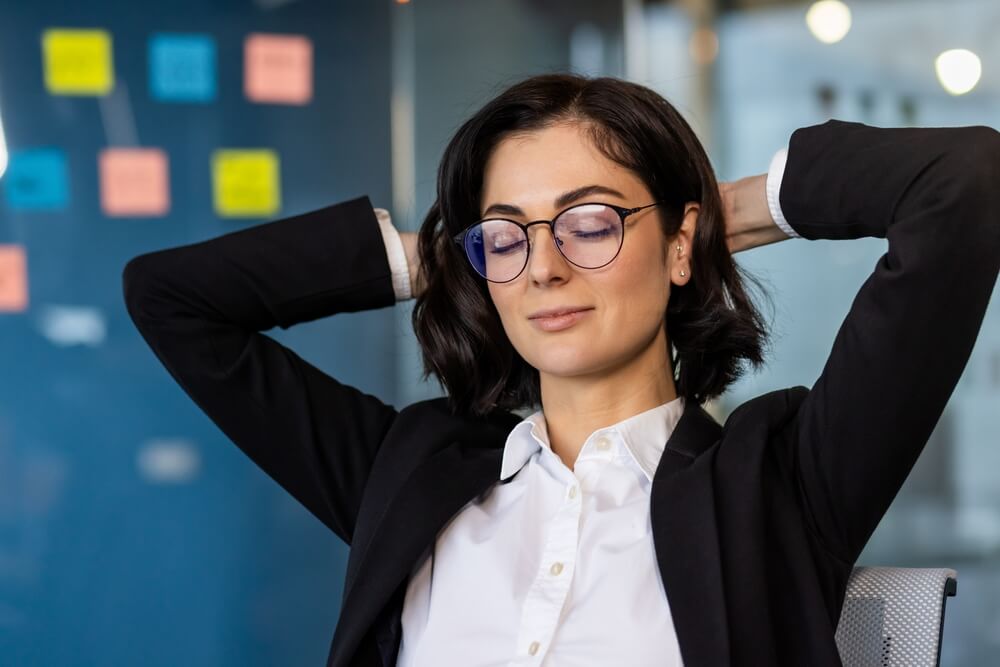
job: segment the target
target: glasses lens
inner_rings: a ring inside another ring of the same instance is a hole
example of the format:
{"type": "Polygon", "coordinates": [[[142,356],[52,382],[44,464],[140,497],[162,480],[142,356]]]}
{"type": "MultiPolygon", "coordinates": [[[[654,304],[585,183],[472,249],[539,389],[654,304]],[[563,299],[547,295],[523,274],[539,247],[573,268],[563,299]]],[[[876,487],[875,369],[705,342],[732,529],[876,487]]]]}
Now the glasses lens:
{"type": "MultiPolygon", "coordinates": [[[[623,231],[620,217],[616,211],[608,206],[599,204],[585,204],[564,211],[555,221],[555,236],[558,246],[566,258],[575,265],[585,268],[599,268],[614,259],[620,249],[623,231]]],[[[528,243],[523,229],[511,221],[499,219],[483,221],[470,229],[465,238],[465,250],[471,264],[480,275],[493,282],[506,282],[514,279],[523,269],[527,261],[528,243]]]]}
{"type": "Polygon", "coordinates": [[[608,206],[599,204],[586,204],[566,210],[555,221],[555,236],[564,255],[569,261],[583,268],[598,268],[610,262],[617,254],[620,248],[622,239],[622,222],[617,212],[608,206]]]}
{"type": "Polygon", "coordinates": [[[465,237],[465,250],[470,262],[480,275],[493,282],[505,282],[511,280],[518,275],[525,265],[527,254],[527,239],[522,229],[514,222],[503,220],[486,220],[469,229],[465,237]]]}

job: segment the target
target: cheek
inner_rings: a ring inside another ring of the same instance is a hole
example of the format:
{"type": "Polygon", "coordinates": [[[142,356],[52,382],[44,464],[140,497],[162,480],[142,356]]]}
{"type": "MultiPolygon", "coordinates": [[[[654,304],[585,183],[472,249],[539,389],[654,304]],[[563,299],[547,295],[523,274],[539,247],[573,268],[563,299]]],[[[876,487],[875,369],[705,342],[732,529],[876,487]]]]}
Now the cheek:
{"type": "Polygon", "coordinates": [[[535,336],[536,333],[532,326],[522,315],[523,310],[521,300],[521,294],[512,289],[508,292],[502,288],[489,287],[490,294],[500,319],[501,326],[514,349],[524,358],[534,365],[538,362],[534,357],[539,341],[535,336]]]}
{"type": "Polygon", "coordinates": [[[614,313],[617,321],[626,322],[640,329],[657,324],[663,317],[669,296],[669,276],[662,264],[644,259],[639,261],[624,262],[619,268],[624,270],[608,275],[609,280],[604,284],[608,309],[614,313]]]}
{"type": "Polygon", "coordinates": [[[504,290],[491,287],[488,288],[495,308],[500,318],[502,327],[506,330],[509,338],[514,332],[510,331],[509,325],[516,319],[516,304],[512,294],[504,294],[504,290]]]}

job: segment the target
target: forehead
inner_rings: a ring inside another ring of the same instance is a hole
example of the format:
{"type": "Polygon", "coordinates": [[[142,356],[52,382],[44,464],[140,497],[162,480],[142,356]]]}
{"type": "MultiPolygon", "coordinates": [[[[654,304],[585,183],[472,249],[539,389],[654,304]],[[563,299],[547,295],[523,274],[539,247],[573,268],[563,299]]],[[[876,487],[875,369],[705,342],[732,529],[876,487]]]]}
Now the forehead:
{"type": "MultiPolygon", "coordinates": [[[[604,155],[594,144],[584,128],[578,124],[563,123],[535,131],[506,137],[494,149],[485,167],[480,212],[496,203],[511,204],[529,210],[551,212],[559,195],[582,186],[596,184],[605,186],[621,192],[626,200],[644,197],[646,189],[641,180],[633,173],[604,155]]],[[[622,198],[602,194],[598,199],[621,202],[622,198]]]]}

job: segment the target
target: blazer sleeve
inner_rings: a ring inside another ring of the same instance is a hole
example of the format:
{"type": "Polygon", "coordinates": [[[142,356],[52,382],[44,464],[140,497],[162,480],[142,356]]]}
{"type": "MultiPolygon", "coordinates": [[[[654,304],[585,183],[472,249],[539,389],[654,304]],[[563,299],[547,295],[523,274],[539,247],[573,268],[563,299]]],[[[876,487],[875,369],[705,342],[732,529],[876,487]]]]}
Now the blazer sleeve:
{"type": "Polygon", "coordinates": [[[130,260],[123,269],[123,292],[127,310],[139,332],[172,377],[215,424],[261,468],[344,541],[351,542],[361,497],[375,456],[398,411],[380,399],[330,377],[263,332],[276,326],[282,329],[333,314],[379,308],[395,304],[392,277],[380,229],[367,195],[303,214],[228,233],[209,240],[140,255],[130,260]]]}
{"type": "Polygon", "coordinates": [[[1000,265],[1000,132],[985,126],[942,128],[882,128],[832,119],[824,124],[797,129],[790,138],[786,168],[779,192],[781,210],[792,227],[805,239],[888,238],[888,248],[856,295],[821,372],[791,423],[800,495],[815,530],[829,551],[846,563],[854,563],[906,479],[940,417],[968,361],[995,285],[1000,265]]]}

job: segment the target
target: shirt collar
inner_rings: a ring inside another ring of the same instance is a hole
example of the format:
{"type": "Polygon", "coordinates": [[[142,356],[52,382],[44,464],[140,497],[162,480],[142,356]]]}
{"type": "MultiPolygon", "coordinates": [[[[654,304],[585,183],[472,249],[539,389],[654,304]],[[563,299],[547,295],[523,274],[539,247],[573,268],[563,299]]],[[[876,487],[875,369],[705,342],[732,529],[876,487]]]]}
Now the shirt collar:
{"type": "MultiPolygon", "coordinates": [[[[610,426],[598,429],[589,437],[588,441],[599,434],[618,435],[625,444],[625,449],[643,471],[647,478],[651,482],[668,439],[684,411],[685,400],[682,395],[656,407],[637,414],[610,426]]],[[[517,424],[508,435],[504,448],[501,467],[500,479],[505,481],[519,471],[528,461],[534,453],[542,448],[551,449],[545,420],[542,411],[538,410],[517,424]]]]}

